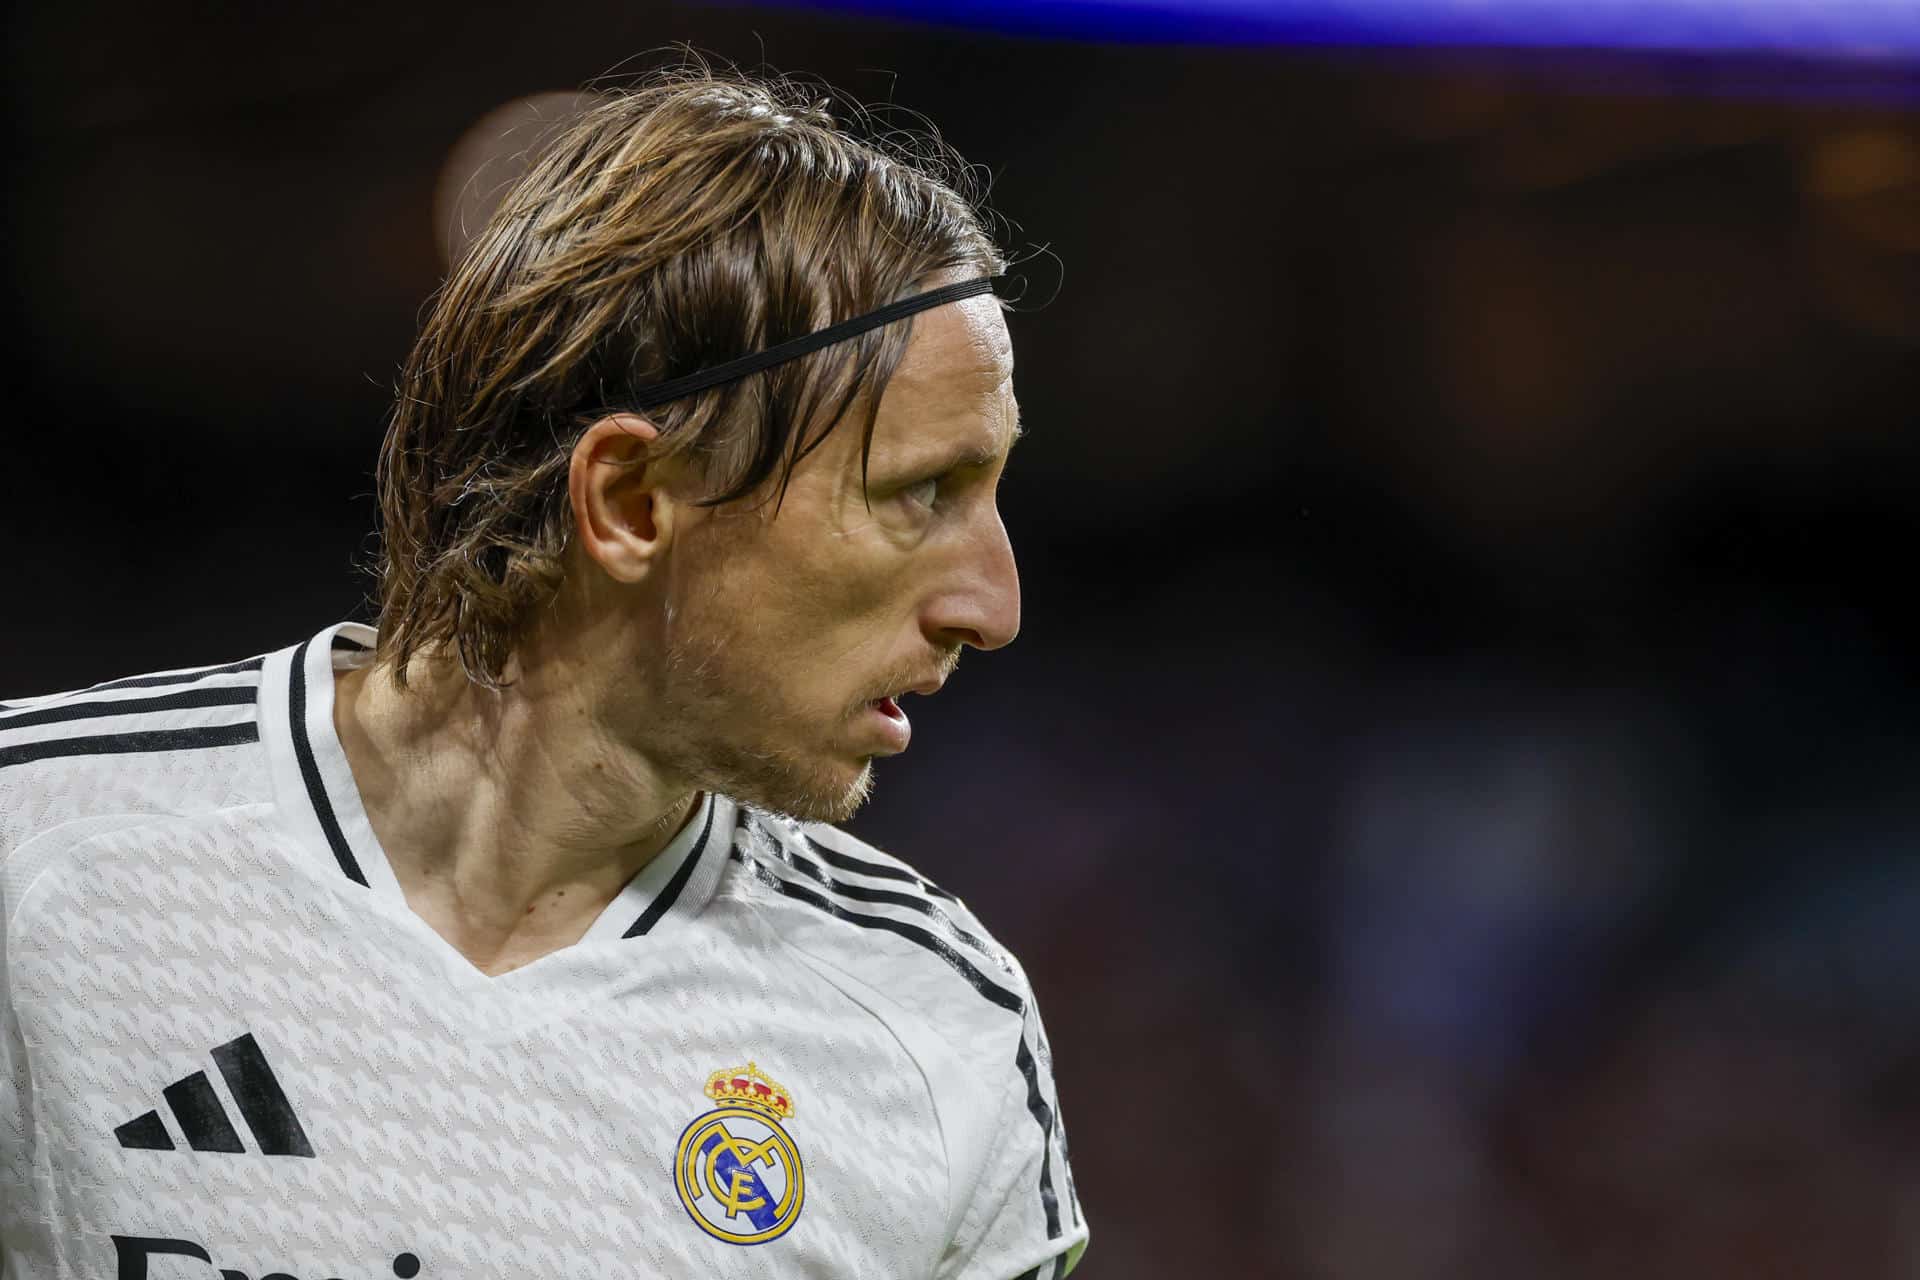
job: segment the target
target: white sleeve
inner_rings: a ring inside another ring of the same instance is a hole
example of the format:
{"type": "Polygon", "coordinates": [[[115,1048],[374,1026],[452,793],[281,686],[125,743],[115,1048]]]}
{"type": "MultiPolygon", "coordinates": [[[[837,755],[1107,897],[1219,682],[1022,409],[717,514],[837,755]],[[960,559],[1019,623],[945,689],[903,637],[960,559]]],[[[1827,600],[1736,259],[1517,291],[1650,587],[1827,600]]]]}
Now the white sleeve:
{"type": "Polygon", "coordinates": [[[0,844],[0,1280],[9,1275],[10,1233],[8,1204],[24,1201],[15,1183],[21,1178],[23,1166],[20,1149],[23,1126],[22,1105],[15,1073],[15,1027],[7,962],[8,940],[8,920],[12,907],[6,888],[5,872],[10,848],[0,844]]]}
{"type": "Polygon", "coordinates": [[[937,1273],[938,1280],[1060,1280],[1077,1264],[1088,1243],[1089,1231],[1076,1194],[1053,1076],[1051,1054],[1035,1005],[1029,995],[1014,1060],[1006,1064],[1007,1085],[998,1107],[997,1132],[960,1228],[937,1273]]]}

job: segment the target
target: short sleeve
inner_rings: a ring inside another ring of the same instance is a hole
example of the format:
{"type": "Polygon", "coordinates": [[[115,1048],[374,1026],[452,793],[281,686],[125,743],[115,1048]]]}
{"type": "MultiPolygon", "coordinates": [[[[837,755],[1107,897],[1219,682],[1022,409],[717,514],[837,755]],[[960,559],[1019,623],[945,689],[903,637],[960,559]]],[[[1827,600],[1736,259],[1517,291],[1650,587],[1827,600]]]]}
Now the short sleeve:
{"type": "Polygon", "coordinates": [[[1036,1007],[1029,996],[1013,1061],[1008,1064],[997,1120],[997,1132],[959,1230],[938,1271],[938,1280],[1060,1280],[1077,1264],[1090,1236],[1077,1196],[1049,1048],[1036,1007]]]}

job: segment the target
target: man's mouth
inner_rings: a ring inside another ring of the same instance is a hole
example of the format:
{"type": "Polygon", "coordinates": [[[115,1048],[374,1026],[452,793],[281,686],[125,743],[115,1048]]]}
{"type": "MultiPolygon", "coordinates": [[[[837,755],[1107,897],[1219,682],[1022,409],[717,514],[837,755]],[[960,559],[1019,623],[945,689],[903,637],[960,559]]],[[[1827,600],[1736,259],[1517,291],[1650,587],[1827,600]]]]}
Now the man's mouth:
{"type": "Polygon", "coordinates": [[[907,693],[914,693],[929,696],[939,691],[953,668],[953,662],[951,656],[940,668],[913,683],[896,686],[894,692],[867,701],[864,706],[879,718],[871,724],[895,745],[895,751],[904,750],[911,733],[911,724],[900,702],[907,693]]]}
{"type": "Polygon", "coordinates": [[[869,730],[892,749],[884,754],[896,754],[906,749],[911,735],[911,725],[895,694],[868,701],[865,709],[872,714],[872,719],[862,718],[869,730]]]}

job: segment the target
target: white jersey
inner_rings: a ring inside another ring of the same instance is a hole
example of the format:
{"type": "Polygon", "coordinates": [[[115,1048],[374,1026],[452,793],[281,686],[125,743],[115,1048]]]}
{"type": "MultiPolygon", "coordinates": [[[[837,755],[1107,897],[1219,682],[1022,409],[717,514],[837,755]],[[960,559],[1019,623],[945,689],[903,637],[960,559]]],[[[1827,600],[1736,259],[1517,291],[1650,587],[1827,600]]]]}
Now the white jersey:
{"type": "Polygon", "coordinates": [[[498,977],[486,977],[410,910],[366,817],[332,724],[334,670],[368,661],[373,632],[348,623],[258,660],[122,680],[0,708],[0,1273],[5,1279],[542,1280],[557,1276],[1045,1278],[1066,1274],[1088,1239],[1069,1168],[1047,1045],[1025,975],[958,901],[902,864],[825,825],[800,825],[709,796],[684,830],[629,883],[579,942],[498,977]]]}

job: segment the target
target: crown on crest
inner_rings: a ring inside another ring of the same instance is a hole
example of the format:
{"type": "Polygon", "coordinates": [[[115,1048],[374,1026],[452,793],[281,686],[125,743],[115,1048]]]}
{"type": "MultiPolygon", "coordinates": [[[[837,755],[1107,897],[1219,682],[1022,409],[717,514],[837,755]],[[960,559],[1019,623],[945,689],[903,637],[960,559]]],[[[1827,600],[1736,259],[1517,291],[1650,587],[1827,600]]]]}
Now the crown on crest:
{"type": "Polygon", "coordinates": [[[747,1106],[780,1119],[790,1118],[794,1113],[794,1104],[787,1090],[760,1071],[754,1063],[750,1062],[743,1068],[729,1068],[714,1072],[708,1078],[704,1092],[711,1099],[717,1102],[747,1106]]]}

